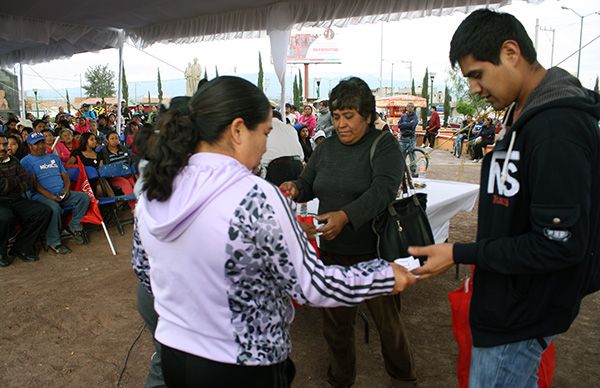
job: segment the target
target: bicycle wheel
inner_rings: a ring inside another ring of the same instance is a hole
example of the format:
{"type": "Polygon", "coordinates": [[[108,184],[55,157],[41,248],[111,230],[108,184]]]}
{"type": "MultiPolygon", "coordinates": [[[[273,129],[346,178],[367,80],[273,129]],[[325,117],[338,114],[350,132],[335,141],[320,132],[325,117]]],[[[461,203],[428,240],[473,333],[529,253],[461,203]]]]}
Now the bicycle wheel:
{"type": "Polygon", "coordinates": [[[414,174],[417,170],[418,166],[423,163],[425,167],[425,171],[427,171],[429,164],[429,157],[427,153],[423,150],[419,148],[414,148],[413,150],[408,152],[406,158],[406,164],[411,170],[414,174]]]}

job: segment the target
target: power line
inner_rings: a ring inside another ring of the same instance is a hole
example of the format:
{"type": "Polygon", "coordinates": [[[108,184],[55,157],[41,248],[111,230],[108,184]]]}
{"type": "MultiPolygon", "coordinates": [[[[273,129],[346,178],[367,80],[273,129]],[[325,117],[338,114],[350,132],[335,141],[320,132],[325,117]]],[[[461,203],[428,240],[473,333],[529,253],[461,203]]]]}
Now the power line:
{"type": "Polygon", "coordinates": [[[133,45],[128,42],[126,42],[127,45],[161,62],[169,66],[182,73],[186,73],[182,70],[175,66],[167,62],[162,59],[151,54],[133,45]]]}
{"type": "Polygon", "coordinates": [[[579,49],[575,51],[571,54],[565,58],[561,61],[556,64],[555,66],[558,66],[570,58],[574,55],[581,51],[582,49],[586,47],[599,38],[600,38],[600,35],[598,35],[590,41],[584,45],[579,49]]]}
{"type": "MultiPolygon", "coordinates": [[[[52,84],[51,84],[43,77],[38,73],[33,68],[32,66],[28,65],[29,68],[49,86],[53,90],[63,99],[66,100],[66,97],[61,94],[58,90],[54,88],[52,84]]],[[[72,108],[73,107],[76,111],[77,109],[73,104],[69,102],[72,108]]]]}

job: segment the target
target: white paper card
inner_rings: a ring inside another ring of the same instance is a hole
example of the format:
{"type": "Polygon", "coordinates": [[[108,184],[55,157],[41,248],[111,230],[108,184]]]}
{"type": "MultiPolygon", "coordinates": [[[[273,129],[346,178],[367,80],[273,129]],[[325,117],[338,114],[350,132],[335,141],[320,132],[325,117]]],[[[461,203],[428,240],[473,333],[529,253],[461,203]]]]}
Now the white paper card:
{"type": "Polygon", "coordinates": [[[411,271],[421,266],[419,260],[413,257],[414,256],[408,256],[410,257],[399,258],[393,261],[395,263],[404,267],[409,271],[411,271]]]}

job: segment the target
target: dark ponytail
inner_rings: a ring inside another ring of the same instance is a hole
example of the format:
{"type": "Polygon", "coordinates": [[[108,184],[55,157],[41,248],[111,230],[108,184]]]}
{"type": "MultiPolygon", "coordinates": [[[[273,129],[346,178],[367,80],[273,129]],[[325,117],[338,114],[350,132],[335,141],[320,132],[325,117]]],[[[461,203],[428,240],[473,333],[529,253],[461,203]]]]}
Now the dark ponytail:
{"type": "Polygon", "coordinates": [[[144,189],[149,200],[166,201],[173,192],[173,181],[176,176],[188,163],[189,158],[195,151],[199,142],[203,141],[209,144],[217,143],[234,119],[242,118],[246,127],[252,130],[267,119],[271,110],[270,104],[264,93],[253,84],[239,77],[223,76],[201,84],[193,97],[175,97],[171,102],[169,109],[160,113],[156,124],[159,134],[155,144],[147,152],[149,163],[145,169],[145,180],[144,189]]]}

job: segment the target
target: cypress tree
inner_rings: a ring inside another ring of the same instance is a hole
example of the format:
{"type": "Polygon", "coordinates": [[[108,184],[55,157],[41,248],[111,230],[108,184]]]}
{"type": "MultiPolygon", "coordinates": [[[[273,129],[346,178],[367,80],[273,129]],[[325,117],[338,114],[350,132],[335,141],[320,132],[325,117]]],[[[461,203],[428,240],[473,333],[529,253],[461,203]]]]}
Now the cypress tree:
{"type": "Polygon", "coordinates": [[[599,81],[599,77],[597,75],[595,84],[594,89],[594,90],[596,93],[600,93],[599,81]]]}
{"type": "Polygon", "coordinates": [[[262,91],[264,91],[264,84],[263,86],[264,78],[264,73],[262,63],[261,52],[259,51],[258,61],[259,69],[258,74],[257,87],[262,91]]]}
{"type": "Polygon", "coordinates": [[[158,103],[159,105],[162,104],[163,93],[160,72],[159,68],[158,67],[157,77],[157,81],[158,99],[158,103]]]}
{"type": "MultiPolygon", "coordinates": [[[[426,105],[430,104],[429,103],[428,88],[429,73],[428,75],[428,68],[426,68],[426,71],[423,79],[422,90],[421,96],[426,99],[426,105]]],[[[422,126],[423,130],[426,128],[427,116],[428,109],[427,107],[425,108],[421,108],[421,112],[422,126]]]]}
{"type": "Polygon", "coordinates": [[[448,86],[446,84],[445,88],[444,97],[444,121],[443,126],[446,127],[448,126],[448,119],[451,113],[451,97],[448,86]]]}
{"type": "Polygon", "coordinates": [[[215,67],[215,75],[216,73],[215,77],[219,77],[219,73],[216,64],[215,67]]]}
{"type": "Polygon", "coordinates": [[[123,63],[122,74],[122,96],[125,101],[126,101],[126,105],[129,105],[128,85],[126,78],[125,69],[123,63]]]}
{"type": "Polygon", "coordinates": [[[298,87],[300,104],[296,106],[299,110],[300,106],[301,104],[302,106],[302,101],[304,101],[304,97],[303,84],[302,75],[300,69],[298,71],[298,87]]]}
{"type": "Polygon", "coordinates": [[[416,96],[415,86],[414,79],[412,79],[411,91],[411,95],[416,96]]]}

